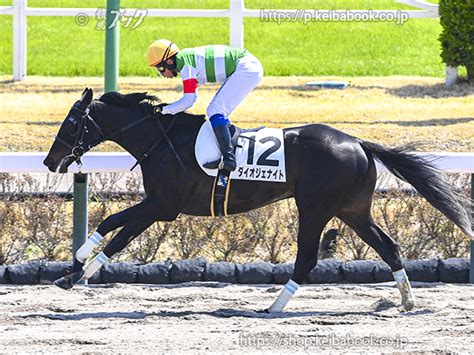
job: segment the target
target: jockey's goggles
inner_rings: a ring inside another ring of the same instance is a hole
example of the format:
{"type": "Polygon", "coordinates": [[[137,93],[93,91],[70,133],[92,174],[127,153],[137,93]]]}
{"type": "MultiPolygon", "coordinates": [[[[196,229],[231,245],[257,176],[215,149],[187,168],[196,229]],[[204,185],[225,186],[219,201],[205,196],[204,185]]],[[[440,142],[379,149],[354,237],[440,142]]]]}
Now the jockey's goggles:
{"type": "Polygon", "coordinates": [[[165,70],[168,69],[172,71],[176,68],[176,64],[175,63],[171,64],[166,63],[166,61],[163,61],[155,66],[156,70],[161,74],[164,74],[165,70]]]}

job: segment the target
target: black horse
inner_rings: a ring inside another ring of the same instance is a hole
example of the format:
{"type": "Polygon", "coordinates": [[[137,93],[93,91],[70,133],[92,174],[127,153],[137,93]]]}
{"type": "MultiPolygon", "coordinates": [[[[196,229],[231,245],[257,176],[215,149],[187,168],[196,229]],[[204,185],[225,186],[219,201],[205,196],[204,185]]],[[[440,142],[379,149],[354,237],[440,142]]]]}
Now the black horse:
{"type": "MultiPolygon", "coordinates": [[[[436,208],[457,225],[466,235],[471,235],[471,224],[464,199],[425,158],[409,153],[410,146],[388,148],[356,138],[325,125],[312,124],[283,130],[287,176],[285,183],[243,181],[232,181],[228,210],[229,214],[245,212],[291,197],[295,198],[299,214],[298,250],[292,280],[300,285],[316,265],[321,232],[330,219],[337,217],[347,224],[369,245],[375,250],[394,272],[403,268],[397,243],[373,221],[370,211],[376,179],[375,159],[381,161],[391,173],[409,183],[436,208]]],[[[153,102],[154,97],[141,93],[130,94],[108,93],[93,101],[92,89],[86,89],[80,100],[74,104],[63,123],[44,163],[52,171],[66,172],[68,167],[94,146],[105,140],[112,140],[121,146],[140,162],[146,196],[143,201],[132,207],[108,217],[97,227],[101,237],[118,228],[123,227],[104,248],[103,253],[109,259],[156,221],[174,221],[180,213],[197,216],[210,216],[209,204],[214,177],[207,176],[197,164],[194,153],[194,145],[199,129],[205,121],[204,116],[184,112],[174,116],[160,114],[153,102]]],[[[58,287],[71,288],[83,275],[83,263],[75,258],[72,274],[57,282],[58,287]]],[[[407,303],[406,297],[401,301],[407,303]]]]}

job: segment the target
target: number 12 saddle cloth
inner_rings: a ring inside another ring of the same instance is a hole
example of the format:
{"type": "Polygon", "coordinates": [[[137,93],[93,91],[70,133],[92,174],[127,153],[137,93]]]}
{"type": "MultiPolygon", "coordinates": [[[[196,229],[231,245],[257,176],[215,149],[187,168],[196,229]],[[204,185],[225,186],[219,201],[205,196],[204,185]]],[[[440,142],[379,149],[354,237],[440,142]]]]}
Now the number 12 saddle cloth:
{"type": "Polygon", "coordinates": [[[198,134],[195,145],[195,156],[198,163],[201,168],[207,175],[217,177],[214,179],[213,192],[211,198],[211,215],[216,216],[227,215],[227,199],[230,187],[230,180],[248,180],[264,182],[286,182],[286,174],[283,129],[268,128],[245,130],[237,129],[237,139],[233,138],[237,166],[236,170],[230,173],[227,171],[215,169],[208,169],[203,166],[206,162],[218,160],[221,156],[220,150],[210,122],[206,121],[201,128],[198,134]]]}

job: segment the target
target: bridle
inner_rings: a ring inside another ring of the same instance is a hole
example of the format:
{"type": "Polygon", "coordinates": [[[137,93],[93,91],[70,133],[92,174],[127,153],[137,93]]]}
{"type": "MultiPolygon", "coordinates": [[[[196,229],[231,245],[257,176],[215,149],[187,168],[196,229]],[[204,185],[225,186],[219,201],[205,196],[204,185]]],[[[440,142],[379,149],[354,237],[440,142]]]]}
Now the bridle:
{"type": "Polygon", "coordinates": [[[72,110],[78,111],[80,114],[79,122],[77,122],[77,128],[74,132],[70,134],[71,137],[75,137],[73,145],[69,143],[58,136],[54,139],[71,149],[71,154],[65,157],[64,159],[74,157],[76,162],[80,166],[82,166],[81,158],[87,151],[91,149],[105,140],[105,137],[101,128],[100,127],[89,114],[89,110],[88,108],[84,111],[78,108],[73,106],[72,110]],[[84,146],[84,139],[87,133],[89,133],[88,123],[91,123],[91,127],[92,127],[100,134],[101,139],[97,142],[84,146]]]}
{"type": "Polygon", "coordinates": [[[142,123],[150,118],[155,118],[156,121],[162,133],[162,135],[137,161],[130,170],[131,171],[150,155],[153,150],[165,139],[172,150],[185,174],[190,177],[189,172],[176,151],[168,135],[168,134],[175,122],[177,116],[174,116],[170,124],[165,129],[157,114],[162,111],[159,107],[155,107],[153,114],[147,115],[117,130],[106,136],[105,135],[100,127],[90,115],[90,109],[82,110],[74,106],[73,106],[72,110],[77,110],[80,114],[79,125],[75,132],[69,134],[76,139],[72,145],[58,136],[54,139],[71,149],[71,154],[63,158],[62,160],[73,157],[80,168],[82,165],[81,157],[88,151],[99,144],[116,136],[142,123]],[[99,140],[84,147],[84,139],[89,131],[91,126],[100,136],[99,140]],[[91,125],[88,127],[89,122],[91,125]]]}

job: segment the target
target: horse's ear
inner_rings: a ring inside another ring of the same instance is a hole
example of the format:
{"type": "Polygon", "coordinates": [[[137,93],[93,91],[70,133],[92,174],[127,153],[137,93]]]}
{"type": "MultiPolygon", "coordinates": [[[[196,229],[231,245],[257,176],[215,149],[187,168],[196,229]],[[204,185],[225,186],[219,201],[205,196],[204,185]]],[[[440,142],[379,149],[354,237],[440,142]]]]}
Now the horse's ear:
{"type": "Polygon", "coordinates": [[[89,88],[85,88],[85,90],[83,91],[81,99],[80,98],[81,104],[81,108],[84,109],[91,103],[93,96],[93,90],[89,88]]]}

